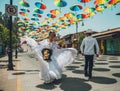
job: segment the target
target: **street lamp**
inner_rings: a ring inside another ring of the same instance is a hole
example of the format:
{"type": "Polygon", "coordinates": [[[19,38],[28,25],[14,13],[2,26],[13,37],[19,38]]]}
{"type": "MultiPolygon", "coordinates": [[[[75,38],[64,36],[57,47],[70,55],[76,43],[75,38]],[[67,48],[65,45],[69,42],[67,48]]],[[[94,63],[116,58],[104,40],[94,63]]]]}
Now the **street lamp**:
{"type": "MultiPolygon", "coordinates": [[[[8,55],[8,69],[6,70],[15,70],[13,69],[12,56],[12,16],[10,16],[10,20],[9,24],[10,22],[9,29],[10,29],[9,36],[9,42],[8,55]]],[[[12,0],[10,0],[10,5],[12,5],[12,0]]]]}

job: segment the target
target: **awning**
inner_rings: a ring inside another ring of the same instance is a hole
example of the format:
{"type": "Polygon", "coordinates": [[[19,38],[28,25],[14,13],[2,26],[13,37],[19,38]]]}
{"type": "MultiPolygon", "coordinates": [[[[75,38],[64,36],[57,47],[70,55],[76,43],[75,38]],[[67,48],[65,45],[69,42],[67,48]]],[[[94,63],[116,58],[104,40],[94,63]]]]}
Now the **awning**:
{"type": "Polygon", "coordinates": [[[108,35],[104,35],[95,37],[96,39],[105,38],[111,37],[115,34],[106,34],[108,35]]]}

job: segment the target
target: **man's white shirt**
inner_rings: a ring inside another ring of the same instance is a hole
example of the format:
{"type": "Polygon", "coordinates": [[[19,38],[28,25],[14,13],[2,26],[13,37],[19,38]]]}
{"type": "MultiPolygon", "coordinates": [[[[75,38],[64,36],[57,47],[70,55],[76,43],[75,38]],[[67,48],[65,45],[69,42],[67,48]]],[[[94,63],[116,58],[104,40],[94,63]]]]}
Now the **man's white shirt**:
{"type": "Polygon", "coordinates": [[[96,54],[99,54],[99,48],[97,40],[91,36],[86,37],[84,38],[80,47],[81,51],[81,53],[84,53],[86,55],[94,55],[95,53],[95,48],[93,47],[96,47],[96,54]]]}

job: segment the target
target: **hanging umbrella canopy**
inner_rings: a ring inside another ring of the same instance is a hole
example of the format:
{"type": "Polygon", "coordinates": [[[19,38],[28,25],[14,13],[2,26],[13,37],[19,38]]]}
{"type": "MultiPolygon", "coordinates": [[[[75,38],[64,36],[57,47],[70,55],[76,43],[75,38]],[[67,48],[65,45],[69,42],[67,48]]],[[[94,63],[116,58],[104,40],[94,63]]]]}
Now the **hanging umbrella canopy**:
{"type": "Polygon", "coordinates": [[[76,15],[73,13],[65,13],[64,16],[66,16],[68,18],[74,17],[76,15]]]}
{"type": "Polygon", "coordinates": [[[64,16],[60,17],[59,16],[59,20],[66,20],[68,19],[64,16]]]}
{"type": "Polygon", "coordinates": [[[101,12],[107,8],[104,4],[100,4],[102,5],[96,5],[95,9],[96,9],[97,12],[101,12]]]}
{"type": "Polygon", "coordinates": [[[87,3],[91,1],[92,0],[78,0],[78,2],[85,3],[87,3]]]}
{"type": "Polygon", "coordinates": [[[70,10],[74,11],[78,11],[82,9],[82,6],[81,6],[77,4],[75,5],[70,7],[70,10]]]}
{"type": "Polygon", "coordinates": [[[37,18],[31,18],[31,20],[35,21],[39,21],[39,19],[37,18]]]}
{"type": "Polygon", "coordinates": [[[23,0],[22,0],[18,3],[22,6],[25,7],[30,7],[29,3],[23,0]]]}
{"type": "Polygon", "coordinates": [[[45,18],[45,20],[51,21],[53,19],[51,18],[45,18]]]}
{"type": "Polygon", "coordinates": [[[27,8],[26,8],[19,9],[23,12],[29,12],[31,11],[27,8]]]}
{"type": "Polygon", "coordinates": [[[56,18],[56,16],[52,14],[48,14],[46,15],[50,18],[56,18]]]}
{"type": "Polygon", "coordinates": [[[90,7],[86,7],[84,10],[84,12],[88,13],[95,12],[95,8],[90,7]]]}
{"type": "Polygon", "coordinates": [[[54,3],[55,5],[59,7],[63,7],[67,6],[67,2],[63,0],[55,0],[54,3]]]}
{"type": "Polygon", "coordinates": [[[18,13],[22,16],[26,16],[28,15],[24,12],[20,12],[18,13]]]}
{"type": "Polygon", "coordinates": [[[37,13],[33,14],[34,17],[38,17],[41,18],[43,16],[40,14],[35,14],[37,13]]]}
{"type": "Polygon", "coordinates": [[[50,13],[56,15],[61,13],[60,10],[56,9],[52,10],[50,10],[50,13]]]}
{"type": "Polygon", "coordinates": [[[89,17],[89,15],[87,14],[79,14],[75,17],[78,19],[84,19],[89,17]]]}
{"type": "Polygon", "coordinates": [[[107,0],[96,0],[94,3],[96,5],[105,4],[109,1],[107,0]]]}
{"type": "Polygon", "coordinates": [[[25,16],[24,21],[29,21],[30,19],[26,17],[25,16]]]}
{"type": "Polygon", "coordinates": [[[120,3],[120,0],[111,0],[107,3],[109,4],[113,4],[114,5],[118,3],[119,1],[120,3]]]}
{"type": "Polygon", "coordinates": [[[37,8],[35,9],[34,10],[35,13],[43,14],[43,11],[37,8]]]}
{"type": "Polygon", "coordinates": [[[46,5],[40,2],[36,2],[35,5],[37,8],[45,10],[43,9],[46,9],[46,5]]]}

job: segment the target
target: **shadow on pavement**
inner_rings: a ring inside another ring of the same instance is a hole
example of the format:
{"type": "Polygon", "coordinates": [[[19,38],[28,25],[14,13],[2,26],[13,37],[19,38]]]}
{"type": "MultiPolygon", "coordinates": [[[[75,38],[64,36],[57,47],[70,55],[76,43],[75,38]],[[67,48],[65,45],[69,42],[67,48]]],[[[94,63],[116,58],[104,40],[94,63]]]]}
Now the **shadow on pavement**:
{"type": "Polygon", "coordinates": [[[120,77],[120,73],[116,73],[112,74],[112,75],[116,77],[120,77]]]}
{"type": "Polygon", "coordinates": [[[72,71],[73,73],[80,74],[84,74],[84,70],[76,70],[72,71]]]}
{"type": "Polygon", "coordinates": [[[103,72],[110,71],[110,69],[106,68],[94,68],[92,69],[96,71],[103,72]]]}
{"type": "Polygon", "coordinates": [[[40,88],[44,89],[51,90],[56,88],[56,85],[60,85],[60,89],[62,89],[64,91],[88,91],[92,88],[91,85],[90,85],[84,82],[87,80],[85,80],[80,78],[76,78],[72,77],[74,78],[70,77],[66,77],[66,75],[63,75],[61,82],[58,84],[53,83],[49,84],[45,85],[47,84],[41,84],[36,86],[36,87],[42,89],[40,88]]]}
{"type": "Polygon", "coordinates": [[[66,79],[65,77],[60,85],[60,88],[64,91],[90,91],[91,87],[92,88],[90,84],[86,83],[85,84],[86,80],[85,79],[77,78],[73,78],[75,77],[71,78],[73,77],[67,77],[66,79]]]}
{"type": "Polygon", "coordinates": [[[16,71],[20,71],[31,72],[36,71],[34,72],[39,72],[39,70],[14,70],[16,71]]]}
{"type": "Polygon", "coordinates": [[[74,69],[79,68],[79,66],[66,66],[65,68],[68,70],[76,70],[74,69]]]}
{"type": "Polygon", "coordinates": [[[17,73],[12,73],[12,75],[24,75],[26,73],[24,72],[15,72],[17,73]]]}
{"type": "Polygon", "coordinates": [[[120,68],[120,65],[110,65],[112,66],[108,66],[111,68],[120,68]]]}
{"type": "Polygon", "coordinates": [[[93,77],[90,81],[101,84],[113,84],[117,82],[117,80],[112,78],[104,77],[93,77]]]}

